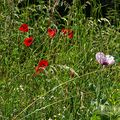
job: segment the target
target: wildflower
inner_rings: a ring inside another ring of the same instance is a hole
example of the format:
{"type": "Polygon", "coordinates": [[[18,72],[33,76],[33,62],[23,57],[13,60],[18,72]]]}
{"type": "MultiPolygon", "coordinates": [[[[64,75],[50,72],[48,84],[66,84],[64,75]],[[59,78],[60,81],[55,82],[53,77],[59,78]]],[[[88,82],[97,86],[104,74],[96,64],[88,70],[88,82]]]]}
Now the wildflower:
{"type": "Polygon", "coordinates": [[[69,39],[72,39],[73,37],[73,31],[72,30],[63,28],[61,31],[65,36],[67,34],[69,39]]]}
{"type": "Polygon", "coordinates": [[[56,35],[57,31],[57,29],[54,29],[48,28],[47,32],[48,32],[49,37],[52,38],[56,35]]]}
{"type": "Polygon", "coordinates": [[[106,55],[102,52],[98,52],[96,55],[96,60],[97,60],[99,64],[106,65],[111,65],[115,63],[114,57],[110,55],[106,55]]]}
{"type": "Polygon", "coordinates": [[[38,65],[40,67],[43,69],[45,69],[48,65],[48,61],[46,60],[41,60],[38,65]]]}
{"type": "Polygon", "coordinates": [[[98,52],[96,55],[96,60],[99,62],[97,63],[104,64],[106,60],[105,61],[105,56],[103,52],[98,52]]]}
{"type": "Polygon", "coordinates": [[[48,61],[46,60],[41,60],[40,62],[39,60],[38,66],[35,67],[35,70],[37,74],[38,74],[44,70],[48,65],[48,61]]]}
{"type": "Polygon", "coordinates": [[[106,60],[109,66],[110,65],[111,65],[115,63],[114,57],[110,55],[106,55],[106,60]]]}
{"type": "Polygon", "coordinates": [[[68,38],[71,39],[73,38],[73,31],[72,31],[68,34],[68,38]]]}
{"type": "Polygon", "coordinates": [[[19,27],[20,32],[21,31],[24,32],[28,32],[29,28],[28,30],[28,25],[24,23],[19,27]]]}
{"type": "Polygon", "coordinates": [[[64,35],[68,33],[69,31],[69,29],[67,29],[63,28],[61,31],[64,35]]]}
{"type": "Polygon", "coordinates": [[[28,37],[30,38],[25,38],[23,43],[24,43],[25,46],[28,47],[33,43],[33,37],[28,37]]]}

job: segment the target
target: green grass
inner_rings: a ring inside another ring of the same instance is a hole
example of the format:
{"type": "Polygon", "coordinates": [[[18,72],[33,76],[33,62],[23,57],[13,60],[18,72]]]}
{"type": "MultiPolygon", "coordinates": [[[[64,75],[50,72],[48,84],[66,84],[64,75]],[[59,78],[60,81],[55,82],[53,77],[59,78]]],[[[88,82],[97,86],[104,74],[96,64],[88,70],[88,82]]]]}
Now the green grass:
{"type": "MultiPolygon", "coordinates": [[[[58,32],[54,39],[50,39],[47,33],[49,13],[41,13],[39,18],[36,22],[33,18],[31,22],[27,19],[30,12],[29,8],[25,8],[22,14],[17,13],[17,10],[15,6],[12,1],[5,1],[5,0],[0,3],[0,49],[1,53],[0,57],[1,61],[0,68],[1,68],[0,87],[0,119],[3,120],[120,120],[120,65],[118,61],[114,65],[104,68],[96,62],[95,58],[95,54],[100,51],[102,51],[106,54],[109,54],[115,56],[116,60],[120,59],[120,35],[119,31],[120,25],[115,26],[109,25],[106,22],[104,26],[100,26],[95,19],[85,19],[84,16],[79,8],[75,2],[71,9],[69,15],[65,16],[66,22],[66,28],[72,29],[74,31],[74,35],[73,39],[69,39],[61,35],[60,32],[59,26],[55,26],[53,19],[51,17],[51,27],[58,27],[58,32]],[[49,65],[44,72],[34,77],[33,75],[35,72],[35,67],[40,59],[46,59],[49,61],[49,65]],[[29,37],[27,36],[31,35],[35,38],[33,44],[29,47],[24,47],[23,42],[24,38],[29,37]],[[28,33],[22,33],[18,30],[21,23],[25,23],[29,24],[30,29],[28,33]],[[70,75],[70,70],[73,69],[76,73],[72,78],[70,75]],[[73,23],[71,26],[71,20],[73,23]]],[[[31,9],[34,10],[34,6],[30,6],[31,9]]]]}

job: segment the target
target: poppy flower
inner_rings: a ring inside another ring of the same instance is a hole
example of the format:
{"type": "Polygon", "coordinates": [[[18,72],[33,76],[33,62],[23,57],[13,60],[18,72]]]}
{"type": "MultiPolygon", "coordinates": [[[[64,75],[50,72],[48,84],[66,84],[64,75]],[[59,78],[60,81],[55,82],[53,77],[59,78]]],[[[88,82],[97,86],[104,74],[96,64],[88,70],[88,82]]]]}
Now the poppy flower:
{"type": "Polygon", "coordinates": [[[73,31],[72,30],[63,28],[61,31],[65,36],[67,34],[69,39],[72,39],[73,37],[73,31]]]}
{"type": "Polygon", "coordinates": [[[69,32],[71,33],[68,33],[68,38],[71,39],[73,38],[73,31],[69,32]]]}
{"type": "Polygon", "coordinates": [[[69,31],[69,29],[67,29],[63,28],[61,31],[64,35],[68,33],[69,31]]]}
{"type": "Polygon", "coordinates": [[[44,72],[43,71],[48,65],[48,61],[46,60],[41,60],[40,62],[39,60],[38,66],[35,67],[35,70],[38,75],[40,72],[44,72]]]}
{"type": "Polygon", "coordinates": [[[49,37],[52,38],[56,35],[57,31],[57,29],[54,29],[48,28],[47,32],[48,32],[49,37]]]}
{"type": "Polygon", "coordinates": [[[23,44],[27,47],[29,47],[33,42],[33,37],[28,37],[30,38],[25,38],[23,44]]]}
{"type": "Polygon", "coordinates": [[[110,55],[106,55],[102,52],[98,52],[96,55],[96,59],[99,64],[106,65],[111,65],[115,63],[114,57],[110,55]]]}
{"type": "Polygon", "coordinates": [[[19,27],[20,32],[21,31],[24,32],[28,32],[29,28],[28,30],[28,25],[24,23],[19,27]]]}

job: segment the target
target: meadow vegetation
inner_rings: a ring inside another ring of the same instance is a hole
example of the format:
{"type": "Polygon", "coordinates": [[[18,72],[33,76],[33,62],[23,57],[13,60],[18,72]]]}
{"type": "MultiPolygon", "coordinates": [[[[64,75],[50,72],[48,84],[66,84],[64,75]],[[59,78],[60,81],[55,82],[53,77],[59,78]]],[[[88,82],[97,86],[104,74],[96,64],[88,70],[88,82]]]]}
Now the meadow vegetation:
{"type": "MultiPolygon", "coordinates": [[[[77,5],[77,0],[75,0],[73,4],[70,8],[69,14],[63,17],[65,24],[65,28],[73,31],[73,37],[71,38],[61,33],[61,25],[57,24],[53,16],[49,13],[48,6],[46,6],[41,1],[41,4],[37,6],[33,5],[26,7],[21,10],[18,9],[13,1],[5,0],[0,0],[0,57],[1,61],[0,68],[0,119],[3,120],[120,120],[120,23],[118,19],[117,24],[111,24],[110,19],[96,19],[92,17],[86,18],[82,12],[82,8],[77,5]],[[97,62],[95,56],[97,52],[102,52],[114,56],[115,60],[115,64],[105,67],[97,62]],[[36,67],[40,60],[48,60],[48,66],[44,70],[36,72],[36,67]],[[32,45],[27,46],[23,43],[25,38],[31,37],[34,39],[32,45]],[[29,32],[21,32],[19,29],[23,23],[27,24],[29,28],[29,32]],[[54,37],[50,37],[48,33],[48,28],[55,28],[57,31],[54,37]],[[40,13],[36,13],[36,9],[41,9],[40,13]],[[38,16],[37,21],[35,16],[38,16]]],[[[52,3],[51,8],[54,6],[52,3]]],[[[94,8],[95,11],[98,8],[94,8]]]]}

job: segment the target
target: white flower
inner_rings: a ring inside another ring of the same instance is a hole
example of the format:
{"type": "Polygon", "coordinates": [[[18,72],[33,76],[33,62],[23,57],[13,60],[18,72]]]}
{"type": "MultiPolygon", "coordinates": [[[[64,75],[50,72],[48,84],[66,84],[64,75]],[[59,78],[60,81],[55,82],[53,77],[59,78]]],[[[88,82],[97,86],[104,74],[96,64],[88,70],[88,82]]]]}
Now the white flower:
{"type": "Polygon", "coordinates": [[[109,66],[110,65],[111,65],[115,63],[114,57],[110,55],[106,55],[106,60],[109,66]]]}
{"type": "Polygon", "coordinates": [[[105,55],[103,52],[99,52],[96,54],[96,58],[97,62],[103,65],[111,65],[115,63],[114,57],[110,55],[105,55]]]}

